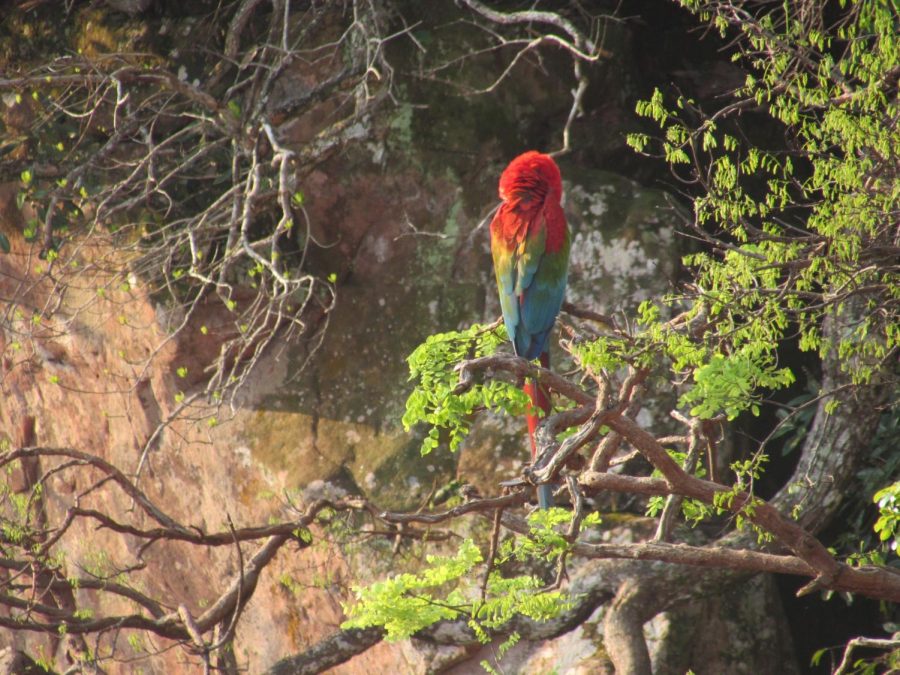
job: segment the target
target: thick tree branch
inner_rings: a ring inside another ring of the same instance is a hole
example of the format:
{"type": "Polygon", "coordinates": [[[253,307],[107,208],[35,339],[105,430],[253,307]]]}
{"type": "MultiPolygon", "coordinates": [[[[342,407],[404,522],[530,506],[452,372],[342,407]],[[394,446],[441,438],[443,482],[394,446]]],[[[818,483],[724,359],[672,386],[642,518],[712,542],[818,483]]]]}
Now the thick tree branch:
{"type": "Polygon", "coordinates": [[[304,652],[278,661],[267,671],[267,675],[314,675],[339,665],[379,643],[384,637],[384,629],[377,627],[342,630],[326,638],[304,652]]]}

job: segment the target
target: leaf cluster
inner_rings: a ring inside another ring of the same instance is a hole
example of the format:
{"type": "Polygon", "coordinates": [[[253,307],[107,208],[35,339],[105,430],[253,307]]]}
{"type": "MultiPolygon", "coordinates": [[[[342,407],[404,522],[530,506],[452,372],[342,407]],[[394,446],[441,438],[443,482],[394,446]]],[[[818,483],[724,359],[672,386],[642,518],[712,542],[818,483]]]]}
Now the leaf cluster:
{"type": "MultiPolygon", "coordinates": [[[[896,188],[896,167],[900,149],[900,108],[895,91],[900,52],[895,16],[885,3],[865,2],[846,7],[832,30],[823,29],[822,8],[804,2],[753,15],[742,4],[692,1],[681,3],[725,30],[741,31],[740,51],[734,55],[750,68],[736,103],[709,115],[694,100],[680,96],[670,103],[659,90],[637,107],[638,114],[655,122],[664,133],[660,139],[637,133],[628,139],[636,151],[661,155],[687,184],[696,186],[693,230],[709,247],[684,259],[694,274],[696,289],[688,301],[706,306],[713,335],[723,348],[694,376],[697,382],[722,375],[722,357],[741,361],[729,371],[755,370],[754,376],[737,376],[742,384],[775,388],[791,381],[774,367],[774,355],[780,341],[797,334],[801,349],[836,356],[853,383],[865,383],[882,376],[900,344],[900,252],[894,229],[900,206],[900,193],[896,188]],[[788,147],[764,147],[730,119],[749,108],[779,126],[788,147]],[[836,341],[824,338],[823,329],[829,320],[842,326],[842,337],[836,341]]],[[[703,405],[709,394],[700,389],[685,402],[698,401],[698,411],[725,410],[730,418],[739,410],[719,390],[713,397],[726,405],[703,405]]]]}
{"type": "Polygon", "coordinates": [[[516,386],[505,381],[492,379],[478,383],[462,393],[455,393],[458,382],[456,367],[462,360],[492,355],[499,347],[507,342],[505,328],[476,324],[464,330],[432,335],[409,356],[410,379],[417,383],[408,398],[402,424],[407,431],[420,422],[429,426],[420,451],[424,456],[439,446],[443,433],[448,437],[450,451],[456,451],[469,432],[475,412],[487,410],[515,415],[523,414],[528,404],[527,396],[516,386]]]}
{"type": "MultiPolygon", "coordinates": [[[[489,631],[501,628],[517,615],[541,621],[555,617],[569,606],[566,595],[559,591],[543,591],[543,583],[536,577],[528,574],[508,577],[495,568],[490,570],[483,590],[475,583],[475,569],[485,561],[481,551],[471,539],[464,539],[454,556],[427,555],[427,567],[418,574],[404,573],[366,587],[354,587],[357,603],[344,608],[349,619],[341,625],[344,629],[383,626],[388,640],[393,641],[407,638],[439,621],[465,619],[479,640],[486,643],[490,640],[489,631]]],[[[505,555],[497,561],[502,563],[505,555]]]]}
{"type": "Polygon", "coordinates": [[[900,482],[896,482],[891,485],[884,487],[873,495],[873,501],[878,507],[879,515],[873,529],[881,541],[889,545],[890,549],[900,556],[900,482]]]}

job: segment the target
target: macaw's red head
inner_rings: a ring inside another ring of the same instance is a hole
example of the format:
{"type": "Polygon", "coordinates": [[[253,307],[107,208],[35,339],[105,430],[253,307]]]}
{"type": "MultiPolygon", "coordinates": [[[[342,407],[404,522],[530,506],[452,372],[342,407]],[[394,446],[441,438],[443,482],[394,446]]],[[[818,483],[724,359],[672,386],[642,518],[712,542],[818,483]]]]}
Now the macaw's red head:
{"type": "Polygon", "coordinates": [[[562,194],[561,174],[555,162],[550,156],[534,151],[528,151],[513,159],[501,175],[499,186],[499,194],[501,199],[508,202],[529,202],[536,199],[540,203],[550,199],[559,204],[562,194]]]}

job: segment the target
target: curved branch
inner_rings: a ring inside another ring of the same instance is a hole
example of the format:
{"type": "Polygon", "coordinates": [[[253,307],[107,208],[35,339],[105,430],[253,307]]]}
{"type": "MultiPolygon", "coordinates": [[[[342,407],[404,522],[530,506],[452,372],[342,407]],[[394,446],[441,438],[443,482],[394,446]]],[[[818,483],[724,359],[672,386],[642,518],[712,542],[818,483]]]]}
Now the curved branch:
{"type": "Polygon", "coordinates": [[[527,10],[504,13],[496,11],[486,6],[477,0],[461,0],[463,4],[490,21],[505,25],[540,23],[556,27],[566,33],[574,43],[570,51],[580,58],[589,61],[595,61],[601,56],[593,42],[581,33],[573,24],[558,13],[535,10],[527,10]]]}

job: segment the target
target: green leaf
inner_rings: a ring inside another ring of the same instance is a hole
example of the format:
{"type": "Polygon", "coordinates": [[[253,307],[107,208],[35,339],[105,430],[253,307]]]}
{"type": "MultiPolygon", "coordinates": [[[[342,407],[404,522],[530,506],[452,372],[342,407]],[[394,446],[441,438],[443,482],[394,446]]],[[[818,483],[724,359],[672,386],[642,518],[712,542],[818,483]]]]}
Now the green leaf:
{"type": "Polygon", "coordinates": [[[507,341],[503,327],[490,330],[480,325],[474,325],[464,331],[443,333],[431,336],[408,357],[410,379],[418,382],[406,401],[406,410],[402,418],[403,427],[408,431],[418,424],[425,424],[428,432],[421,446],[421,454],[426,455],[439,446],[442,439],[447,439],[450,451],[458,450],[470,430],[474,411],[483,409],[515,415],[522,415],[528,407],[528,398],[519,387],[507,382],[493,380],[475,383],[465,391],[455,391],[460,377],[454,367],[465,359],[489,355],[507,341]]]}

